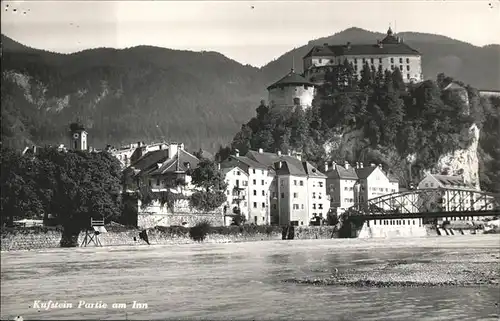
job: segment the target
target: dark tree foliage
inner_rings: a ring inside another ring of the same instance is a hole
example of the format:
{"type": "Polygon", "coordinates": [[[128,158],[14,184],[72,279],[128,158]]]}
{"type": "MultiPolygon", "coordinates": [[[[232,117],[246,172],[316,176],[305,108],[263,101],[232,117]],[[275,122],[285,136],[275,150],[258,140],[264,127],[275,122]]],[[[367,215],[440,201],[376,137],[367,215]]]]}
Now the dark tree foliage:
{"type": "Polygon", "coordinates": [[[63,237],[61,241],[61,246],[76,246],[78,234],[90,224],[90,218],[107,220],[120,216],[121,204],[121,175],[120,166],[116,158],[107,153],[71,152],[60,152],[53,148],[42,149],[37,156],[30,154],[21,155],[9,149],[3,148],[2,153],[1,205],[3,223],[11,224],[14,218],[35,217],[46,218],[50,213],[59,225],[63,226],[63,237]]]}
{"type": "Polygon", "coordinates": [[[226,195],[224,192],[227,186],[223,174],[218,170],[215,162],[207,159],[201,159],[197,167],[192,172],[193,184],[197,187],[203,189],[192,194],[189,199],[191,207],[204,211],[211,211],[220,207],[226,200],[226,195]]]}
{"type": "MultiPolygon", "coordinates": [[[[422,170],[432,168],[441,155],[470,145],[472,139],[469,130],[473,123],[479,126],[486,126],[489,133],[498,127],[495,108],[490,103],[479,97],[477,90],[459,82],[465,89],[469,98],[469,107],[459,92],[443,90],[453,79],[440,74],[437,82],[427,81],[417,84],[406,85],[398,68],[393,71],[371,68],[367,63],[363,67],[359,81],[354,74],[354,66],[344,63],[326,74],[324,85],[318,88],[318,94],[313,103],[313,107],[307,110],[260,106],[256,109],[258,115],[242,126],[242,130],[236,134],[231,145],[244,153],[249,149],[255,150],[259,148],[272,152],[292,150],[300,152],[308,160],[321,167],[323,160],[336,156],[352,162],[357,161],[382,163],[388,168],[392,169],[402,182],[411,182],[408,173],[410,155],[417,158],[411,161],[412,181],[421,178],[422,170]],[[334,134],[350,132],[360,130],[363,134],[364,139],[356,150],[340,152],[334,149],[331,155],[325,155],[324,144],[331,142],[334,134]],[[486,115],[491,117],[485,123],[486,115]]],[[[482,145],[488,150],[491,159],[494,155],[494,139],[487,138],[482,145]]],[[[491,160],[481,168],[494,168],[495,161],[491,160]]],[[[481,180],[486,179],[486,175],[495,176],[482,171],[481,180]]],[[[483,133],[481,137],[490,137],[488,133],[483,133]]],[[[486,185],[491,190],[494,183],[486,185]]]]}

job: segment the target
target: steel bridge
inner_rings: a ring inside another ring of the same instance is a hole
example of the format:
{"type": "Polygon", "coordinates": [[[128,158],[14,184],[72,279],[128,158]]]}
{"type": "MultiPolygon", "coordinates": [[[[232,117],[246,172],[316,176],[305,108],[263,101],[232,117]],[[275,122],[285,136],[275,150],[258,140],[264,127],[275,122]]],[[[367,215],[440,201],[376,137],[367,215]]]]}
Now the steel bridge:
{"type": "Polygon", "coordinates": [[[365,202],[359,202],[355,205],[347,209],[343,216],[348,219],[368,220],[375,219],[390,219],[423,218],[477,217],[496,216],[500,216],[500,194],[489,193],[481,191],[458,189],[450,189],[438,188],[436,189],[418,189],[399,192],[385,195],[371,199],[365,202]]]}

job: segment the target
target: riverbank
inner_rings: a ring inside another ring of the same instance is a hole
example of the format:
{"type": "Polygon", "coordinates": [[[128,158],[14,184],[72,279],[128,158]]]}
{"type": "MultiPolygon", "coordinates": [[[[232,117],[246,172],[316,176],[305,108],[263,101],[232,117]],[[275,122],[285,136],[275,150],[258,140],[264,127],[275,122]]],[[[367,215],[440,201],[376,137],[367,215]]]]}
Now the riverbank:
{"type": "Polygon", "coordinates": [[[500,281],[500,249],[474,249],[468,252],[458,251],[442,252],[438,259],[417,259],[395,260],[376,265],[368,265],[342,270],[335,268],[323,271],[331,274],[328,278],[295,278],[284,280],[284,282],[311,285],[329,285],[359,287],[425,287],[448,286],[490,286],[499,287],[500,281]]]}
{"type": "MultiPolygon", "coordinates": [[[[26,227],[24,228],[3,228],[1,232],[1,251],[33,250],[42,249],[59,248],[62,234],[62,230],[58,228],[42,227],[26,227]]],[[[210,227],[203,243],[232,243],[282,240],[282,228],[278,226],[259,226],[245,225],[247,226],[210,227]]],[[[169,245],[192,244],[199,243],[190,236],[190,229],[183,227],[157,227],[146,230],[150,245],[169,245]]],[[[148,245],[139,235],[142,230],[126,228],[121,226],[106,226],[107,232],[98,236],[102,246],[148,245]]],[[[331,226],[310,226],[295,228],[295,239],[330,239],[334,233],[335,227],[331,226]]],[[[78,244],[82,244],[86,232],[81,232],[78,239],[78,244]]],[[[89,247],[96,246],[92,242],[89,247]]]]}

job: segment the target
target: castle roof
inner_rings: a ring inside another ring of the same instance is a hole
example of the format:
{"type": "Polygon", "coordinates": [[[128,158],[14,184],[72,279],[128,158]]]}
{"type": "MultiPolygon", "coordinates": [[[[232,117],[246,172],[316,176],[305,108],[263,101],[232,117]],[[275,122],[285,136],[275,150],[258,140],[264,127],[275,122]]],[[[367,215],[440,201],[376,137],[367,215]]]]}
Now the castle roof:
{"type": "Polygon", "coordinates": [[[345,45],[329,45],[315,46],[303,57],[305,58],[315,56],[335,56],[358,55],[420,55],[420,53],[406,44],[393,34],[392,30],[389,28],[386,36],[380,43],[368,44],[352,44],[348,43],[345,45]]]}
{"type": "Polygon", "coordinates": [[[276,82],[266,88],[269,90],[280,86],[293,85],[305,85],[314,86],[314,84],[302,76],[298,74],[292,69],[288,74],[276,82]]]}

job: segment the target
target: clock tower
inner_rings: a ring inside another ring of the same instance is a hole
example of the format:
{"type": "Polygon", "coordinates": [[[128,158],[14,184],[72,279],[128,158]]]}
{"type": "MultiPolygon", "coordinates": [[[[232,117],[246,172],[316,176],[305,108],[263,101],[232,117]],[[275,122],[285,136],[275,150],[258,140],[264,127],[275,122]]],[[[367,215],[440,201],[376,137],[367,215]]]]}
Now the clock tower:
{"type": "Polygon", "coordinates": [[[77,123],[73,123],[71,124],[70,125],[70,133],[69,131],[70,137],[70,150],[78,150],[82,151],[88,149],[87,142],[88,144],[88,134],[82,124],[77,123]]]}

